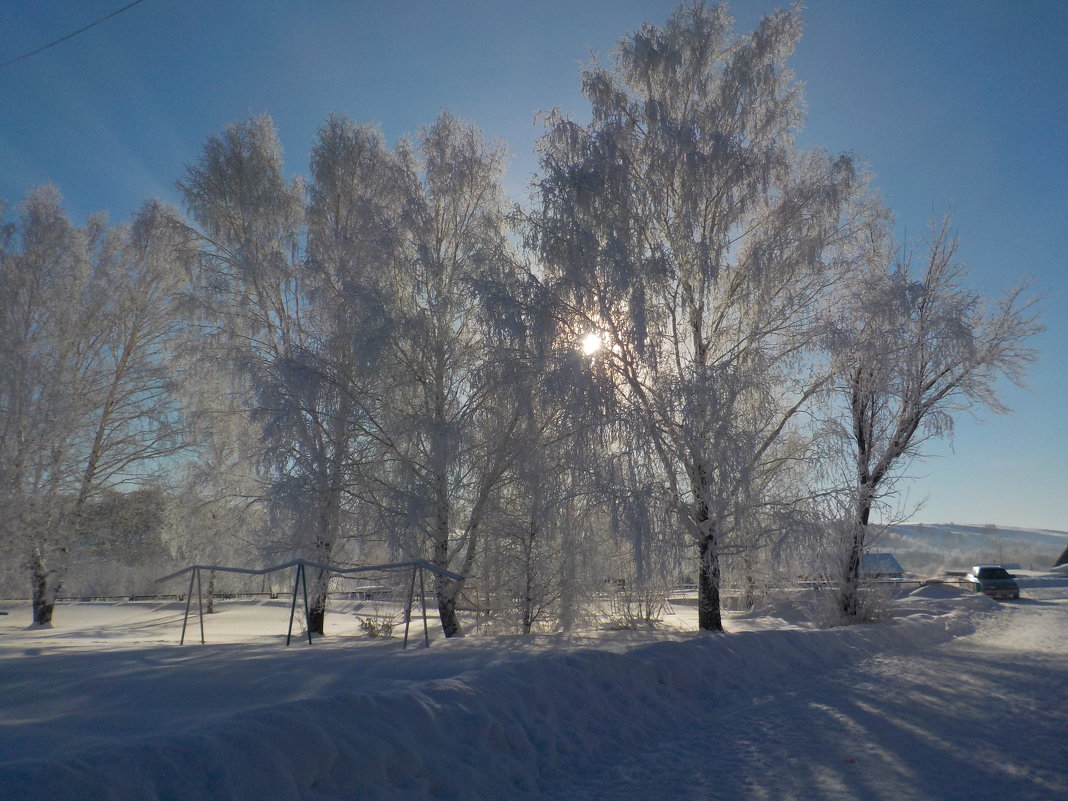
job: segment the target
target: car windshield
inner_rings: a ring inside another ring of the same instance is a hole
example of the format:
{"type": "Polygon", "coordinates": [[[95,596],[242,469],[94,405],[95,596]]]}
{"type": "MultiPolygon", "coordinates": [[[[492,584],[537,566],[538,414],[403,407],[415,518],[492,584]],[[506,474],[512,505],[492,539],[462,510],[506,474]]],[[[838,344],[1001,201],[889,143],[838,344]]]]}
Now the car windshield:
{"type": "Polygon", "coordinates": [[[1004,568],[981,568],[977,576],[981,579],[1007,579],[1011,578],[1010,576],[1004,568]]]}

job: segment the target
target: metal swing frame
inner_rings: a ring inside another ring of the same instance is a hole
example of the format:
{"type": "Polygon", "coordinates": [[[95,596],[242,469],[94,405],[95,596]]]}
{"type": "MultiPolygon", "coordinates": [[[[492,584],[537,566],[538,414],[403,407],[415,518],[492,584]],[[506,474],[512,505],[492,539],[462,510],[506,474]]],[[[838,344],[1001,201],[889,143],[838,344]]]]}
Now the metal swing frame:
{"type": "MultiPolygon", "coordinates": [[[[286,647],[291,644],[298,594],[303,590],[304,612],[306,621],[310,611],[307,591],[306,568],[311,567],[319,570],[321,575],[351,575],[374,571],[388,571],[410,569],[411,575],[405,610],[405,624],[403,648],[407,649],[413,607],[415,599],[415,585],[418,576],[423,624],[425,648],[430,646],[425,590],[424,571],[456,580],[462,580],[460,576],[421,559],[406,562],[344,568],[340,566],[299,559],[261,569],[255,569],[217,565],[191,565],[157,580],[156,583],[165,583],[188,573],[190,577],[179,645],[184,644],[191,608],[194,583],[197,591],[197,605],[201,644],[206,643],[205,636],[201,572],[205,570],[250,575],[266,575],[295,567],[289,622],[286,638],[286,647]]],[[[312,644],[311,630],[306,626],[308,643],[312,644]]]]}

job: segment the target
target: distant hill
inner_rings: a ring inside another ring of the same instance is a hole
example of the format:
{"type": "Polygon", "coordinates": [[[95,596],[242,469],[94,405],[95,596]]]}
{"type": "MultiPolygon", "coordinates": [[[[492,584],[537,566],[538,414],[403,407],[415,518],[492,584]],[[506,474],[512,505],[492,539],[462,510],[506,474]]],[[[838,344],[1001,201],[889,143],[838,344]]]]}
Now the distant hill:
{"type": "Polygon", "coordinates": [[[957,569],[980,563],[998,563],[1015,564],[1024,569],[1041,569],[1051,567],[1068,544],[1068,532],[1042,529],[1009,528],[1000,526],[950,523],[909,523],[893,525],[873,543],[873,550],[892,552],[907,571],[924,575],[936,575],[945,570],[957,569]]]}

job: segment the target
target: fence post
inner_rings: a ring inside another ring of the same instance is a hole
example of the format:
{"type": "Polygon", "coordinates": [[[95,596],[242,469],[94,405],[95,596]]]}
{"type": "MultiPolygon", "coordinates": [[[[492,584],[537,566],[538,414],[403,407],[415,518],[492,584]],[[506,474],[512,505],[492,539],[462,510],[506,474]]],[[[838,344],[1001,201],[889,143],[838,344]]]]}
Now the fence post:
{"type": "Polygon", "coordinates": [[[205,644],[203,612],[202,584],[201,579],[201,572],[199,566],[195,570],[197,583],[198,601],[198,611],[201,639],[201,644],[205,644]]]}
{"type": "Polygon", "coordinates": [[[181,636],[179,645],[183,645],[187,626],[188,615],[190,610],[193,585],[196,573],[195,569],[190,572],[190,580],[184,616],[181,636]]]}
{"type": "Polygon", "coordinates": [[[295,575],[295,581],[292,595],[291,608],[291,612],[288,631],[287,630],[286,646],[290,645],[293,624],[297,599],[297,594],[303,570],[303,563],[297,565],[297,569],[295,575]]]}
{"type": "MultiPolygon", "coordinates": [[[[308,600],[308,596],[306,580],[306,572],[302,563],[301,568],[301,579],[303,590],[306,628],[309,645],[312,645],[312,633],[310,627],[310,609],[308,600]]],[[[322,575],[322,571],[320,571],[320,575],[322,575]]]]}
{"type": "Polygon", "coordinates": [[[410,583],[409,592],[407,598],[405,616],[405,630],[403,644],[403,649],[407,648],[411,618],[412,607],[414,600],[414,592],[416,573],[417,568],[413,566],[410,583]]]}
{"type": "Polygon", "coordinates": [[[430,648],[428,629],[425,592],[424,573],[424,568],[420,565],[418,569],[419,571],[420,588],[422,604],[423,623],[425,643],[425,647],[430,648]]]}

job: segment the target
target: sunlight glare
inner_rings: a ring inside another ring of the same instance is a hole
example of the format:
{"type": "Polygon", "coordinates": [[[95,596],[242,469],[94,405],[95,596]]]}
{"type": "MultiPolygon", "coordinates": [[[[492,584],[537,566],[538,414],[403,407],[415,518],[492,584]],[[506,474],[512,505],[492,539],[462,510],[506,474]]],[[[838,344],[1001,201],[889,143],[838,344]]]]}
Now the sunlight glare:
{"type": "Polygon", "coordinates": [[[602,337],[599,333],[591,332],[584,337],[581,342],[581,348],[584,355],[588,356],[592,355],[601,349],[602,345],[602,337]]]}

